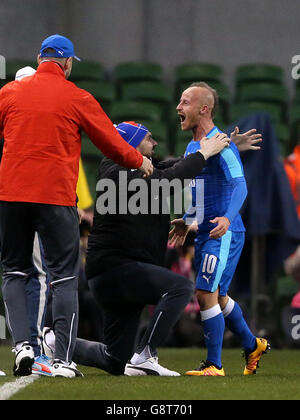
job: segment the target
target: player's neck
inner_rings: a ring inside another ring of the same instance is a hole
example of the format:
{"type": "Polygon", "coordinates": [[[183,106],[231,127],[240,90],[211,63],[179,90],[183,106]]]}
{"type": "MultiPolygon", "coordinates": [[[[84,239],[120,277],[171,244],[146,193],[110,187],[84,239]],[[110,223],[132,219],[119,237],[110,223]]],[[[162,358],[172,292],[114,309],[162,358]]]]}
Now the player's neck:
{"type": "Polygon", "coordinates": [[[197,126],[193,129],[193,135],[194,141],[199,141],[204,137],[213,129],[215,125],[213,121],[211,119],[209,120],[201,120],[197,126]]]}

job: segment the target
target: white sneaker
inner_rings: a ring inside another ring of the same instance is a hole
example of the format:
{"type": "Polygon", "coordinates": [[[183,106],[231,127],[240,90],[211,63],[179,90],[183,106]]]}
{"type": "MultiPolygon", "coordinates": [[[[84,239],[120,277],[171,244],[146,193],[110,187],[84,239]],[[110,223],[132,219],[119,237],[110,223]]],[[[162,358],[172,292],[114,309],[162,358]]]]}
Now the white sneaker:
{"type": "Polygon", "coordinates": [[[73,378],[80,377],[84,377],[84,375],[77,369],[77,365],[73,362],[72,362],[68,364],[63,362],[59,360],[55,360],[53,363],[52,370],[52,376],[55,377],[73,378]]]}
{"type": "Polygon", "coordinates": [[[142,363],[138,364],[132,364],[128,363],[125,368],[124,375],[129,376],[144,376],[148,375],[161,376],[182,376],[178,373],[167,369],[158,364],[158,359],[157,357],[153,357],[148,359],[142,363]]]}
{"type": "Polygon", "coordinates": [[[54,334],[53,330],[52,330],[49,328],[45,328],[43,329],[42,338],[43,338],[42,343],[42,348],[43,352],[51,362],[52,361],[54,360],[54,350],[55,350],[50,344],[48,341],[47,337],[52,336],[51,338],[53,338],[54,334]]]}
{"type": "Polygon", "coordinates": [[[30,343],[24,343],[19,351],[17,352],[14,366],[13,371],[14,375],[17,376],[28,376],[32,374],[32,365],[34,364],[35,358],[33,348],[28,344],[30,343]]]}

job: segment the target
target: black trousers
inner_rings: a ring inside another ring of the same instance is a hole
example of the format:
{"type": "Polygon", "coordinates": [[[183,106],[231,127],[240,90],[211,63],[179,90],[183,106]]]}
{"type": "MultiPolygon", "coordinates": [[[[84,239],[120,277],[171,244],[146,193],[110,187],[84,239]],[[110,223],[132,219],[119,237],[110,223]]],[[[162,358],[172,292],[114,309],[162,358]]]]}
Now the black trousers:
{"type": "Polygon", "coordinates": [[[94,297],[101,306],[104,316],[104,339],[105,345],[101,343],[94,343],[83,340],[77,340],[74,355],[74,361],[81,364],[100,368],[114,374],[123,374],[125,365],[135,351],[140,354],[147,345],[152,356],[157,356],[157,348],[167,336],[170,330],[176,323],[191,298],[195,288],[191,281],[167,269],[154,265],[137,262],[132,262],[108,271],[88,281],[94,297]],[[148,304],[155,305],[155,311],[145,333],[136,350],[134,347],[142,310],[148,304]]]}
{"type": "Polygon", "coordinates": [[[56,358],[66,361],[71,361],[77,335],[78,317],[78,291],[79,247],[80,240],[77,208],[69,207],[29,203],[0,202],[0,224],[1,260],[3,271],[3,283],[2,288],[8,326],[10,330],[15,344],[24,341],[30,341],[30,326],[25,289],[26,282],[30,280],[35,270],[32,259],[34,236],[38,232],[45,251],[45,261],[50,274],[53,297],[53,322],[56,335],[56,358]]]}

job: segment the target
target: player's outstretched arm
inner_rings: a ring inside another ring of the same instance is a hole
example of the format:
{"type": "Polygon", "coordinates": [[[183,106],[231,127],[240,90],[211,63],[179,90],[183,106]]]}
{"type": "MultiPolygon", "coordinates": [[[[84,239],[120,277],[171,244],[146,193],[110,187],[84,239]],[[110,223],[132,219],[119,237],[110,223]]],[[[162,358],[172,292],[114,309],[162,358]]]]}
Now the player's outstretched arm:
{"type": "Polygon", "coordinates": [[[252,129],[243,134],[239,133],[239,127],[235,127],[234,131],[231,133],[230,138],[232,142],[234,142],[240,152],[243,152],[251,150],[259,150],[262,148],[258,145],[262,142],[262,135],[258,133],[256,129],[252,129]]]}

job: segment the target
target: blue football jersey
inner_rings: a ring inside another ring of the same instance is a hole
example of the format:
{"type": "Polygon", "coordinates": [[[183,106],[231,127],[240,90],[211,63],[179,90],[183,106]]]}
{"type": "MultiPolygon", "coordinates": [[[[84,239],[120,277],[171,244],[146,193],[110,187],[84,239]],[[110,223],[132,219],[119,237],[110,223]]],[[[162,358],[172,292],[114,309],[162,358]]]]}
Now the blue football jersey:
{"type": "MultiPolygon", "coordinates": [[[[245,228],[241,217],[239,211],[247,193],[243,167],[237,147],[232,141],[229,147],[225,148],[221,153],[208,159],[206,167],[202,171],[191,184],[192,192],[192,207],[197,213],[193,215],[197,218],[199,232],[207,232],[212,230],[216,226],[209,222],[216,217],[220,217],[224,216],[228,217],[231,223],[229,230],[233,232],[245,232],[245,228]],[[240,181],[243,186],[243,193],[232,200],[234,188],[240,181]],[[230,212],[235,205],[239,205],[237,211],[230,212]],[[230,220],[229,214],[234,214],[233,220],[230,220]]],[[[200,141],[191,141],[188,145],[185,153],[185,157],[190,154],[196,152],[200,147],[200,141]]],[[[216,126],[205,136],[210,138],[220,131],[216,126]]],[[[190,212],[187,213],[192,216],[190,212]]]]}

